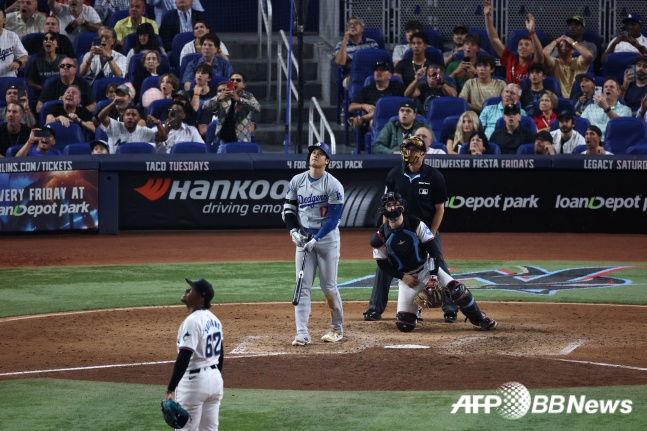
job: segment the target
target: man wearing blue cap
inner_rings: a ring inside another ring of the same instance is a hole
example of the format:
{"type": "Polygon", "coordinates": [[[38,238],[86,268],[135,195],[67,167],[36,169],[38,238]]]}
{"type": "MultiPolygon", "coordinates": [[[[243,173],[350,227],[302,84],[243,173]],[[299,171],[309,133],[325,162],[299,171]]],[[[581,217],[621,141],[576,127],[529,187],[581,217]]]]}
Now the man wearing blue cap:
{"type": "Polygon", "coordinates": [[[575,114],[580,117],[588,105],[594,103],[593,97],[595,92],[596,82],[595,74],[588,72],[576,76],[576,81],[580,87],[580,92],[573,91],[570,99],[574,106],[575,114]]]}
{"type": "Polygon", "coordinates": [[[603,64],[606,60],[607,56],[612,53],[623,52],[636,52],[644,55],[647,54],[647,37],[641,34],[642,27],[642,23],[640,15],[636,13],[629,13],[626,18],[624,18],[622,22],[626,29],[613,39],[612,39],[601,58],[603,64]]]}

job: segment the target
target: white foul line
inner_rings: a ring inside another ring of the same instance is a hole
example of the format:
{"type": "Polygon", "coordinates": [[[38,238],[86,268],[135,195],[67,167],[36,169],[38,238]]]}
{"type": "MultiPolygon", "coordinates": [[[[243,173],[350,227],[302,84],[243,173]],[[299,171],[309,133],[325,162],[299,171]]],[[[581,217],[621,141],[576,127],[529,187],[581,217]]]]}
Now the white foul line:
{"type": "Polygon", "coordinates": [[[29,374],[48,373],[57,372],[76,371],[80,371],[94,369],[114,368],[123,367],[130,367],[146,365],[153,365],[173,363],[176,361],[158,361],[156,362],[149,362],[126,364],[100,365],[102,366],[75,367],[73,368],[65,368],[46,370],[38,370],[17,372],[1,373],[0,376],[24,375],[29,374]]]}
{"type": "Polygon", "coordinates": [[[643,371],[647,371],[647,368],[638,367],[623,365],[603,363],[597,362],[577,360],[558,358],[543,358],[546,359],[556,360],[560,361],[578,363],[592,365],[604,366],[618,368],[636,370],[643,371]]]}

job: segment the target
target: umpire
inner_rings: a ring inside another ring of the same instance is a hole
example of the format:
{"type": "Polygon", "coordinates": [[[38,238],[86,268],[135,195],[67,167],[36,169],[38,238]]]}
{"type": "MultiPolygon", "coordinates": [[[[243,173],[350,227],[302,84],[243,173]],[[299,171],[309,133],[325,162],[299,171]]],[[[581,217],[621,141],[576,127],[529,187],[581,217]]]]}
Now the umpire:
{"type": "MultiPolygon", "coordinates": [[[[438,230],[444,214],[444,205],[447,198],[444,177],[438,170],[423,163],[427,148],[425,143],[417,135],[404,139],[401,148],[403,163],[395,167],[388,173],[386,181],[386,192],[398,192],[406,201],[405,214],[417,216],[430,228],[435,237],[433,244],[435,252],[433,256],[441,268],[449,274],[449,271],[443,257],[440,236],[438,230]]],[[[381,271],[378,266],[376,271],[368,310],[364,314],[364,320],[369,321],[380,320],[388,301],[388,294],[393,277],[381,271]]],[[[448,297],[443,307],[445,323],[454,323],[457,318],[457,307],[448,297]]]]}

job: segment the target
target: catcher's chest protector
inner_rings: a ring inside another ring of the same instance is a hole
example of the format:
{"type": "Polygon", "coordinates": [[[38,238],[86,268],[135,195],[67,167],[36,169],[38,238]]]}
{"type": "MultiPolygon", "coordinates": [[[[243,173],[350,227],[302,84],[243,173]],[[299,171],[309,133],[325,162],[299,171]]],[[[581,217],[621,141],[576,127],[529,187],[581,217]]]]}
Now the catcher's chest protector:
{"type": "Polygon", "coordinates": [[[415,231],[419,223],[415,223],[414,227],[405,216],[405,222],[401,229],[394,231],[386,224],[382,225],[381,229],[383,238],[385,238],[385,243],[390,260],[397,266],[399,270],[405,272],[413,270],[419,267],[425,262],[426,256],[426,252],[421,250],[421,243],[415,231]]]}

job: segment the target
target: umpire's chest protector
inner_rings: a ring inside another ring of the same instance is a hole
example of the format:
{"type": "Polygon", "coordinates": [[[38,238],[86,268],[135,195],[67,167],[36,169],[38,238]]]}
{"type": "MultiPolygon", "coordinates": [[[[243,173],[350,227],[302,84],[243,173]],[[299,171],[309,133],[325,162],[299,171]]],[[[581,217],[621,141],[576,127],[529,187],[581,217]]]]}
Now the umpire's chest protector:
{"type": "Polygon", "coordinates": [[[426,252],[421,250],[421,242],[416,233],[417,228],[420,223],[419,219],[405,216],[403,225],[397,230],[392,230],[386,222],[380,229],[390,259],[400,271],[407,272],[418,268],[425,262],[426,252]]]}

